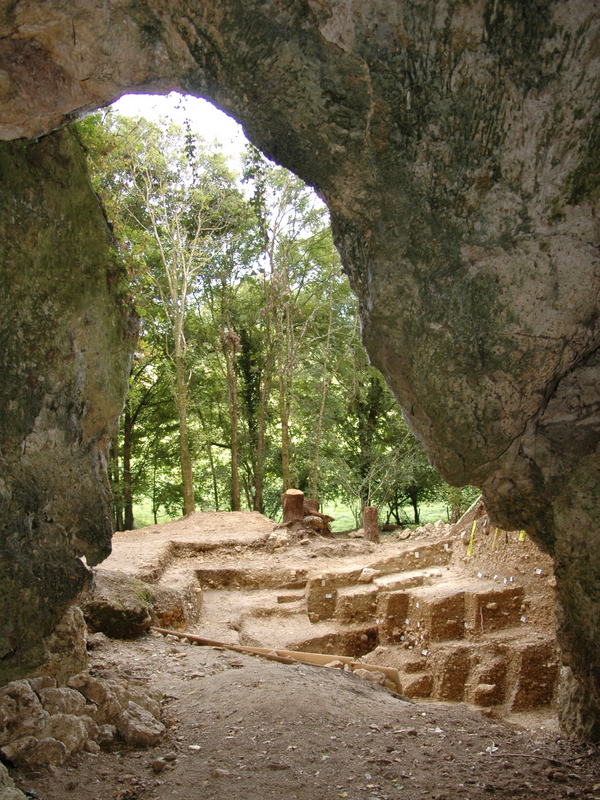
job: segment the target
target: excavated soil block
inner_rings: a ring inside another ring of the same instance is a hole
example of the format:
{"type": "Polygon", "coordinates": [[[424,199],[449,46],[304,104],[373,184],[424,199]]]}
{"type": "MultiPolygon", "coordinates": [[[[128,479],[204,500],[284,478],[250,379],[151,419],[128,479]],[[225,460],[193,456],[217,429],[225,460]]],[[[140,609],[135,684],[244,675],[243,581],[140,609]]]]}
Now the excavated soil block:
{"type": "Polygon", "coordinates": [[[344,623],[349,623],[372,620],[377,610],[377,603],[378,587],[370,585],[366,587],[358,587],[339,591],[335,611],[335,618],[344,623]]]}
{"type": "Polygon", "coordinates": [[[423,588],[411,593],[410,597],[406,627],[423,633],[427,632],[430,641],[442,641],[462,638],[464,634],[464,613],[465,593],[464,589],[453,584],[441,585],[423,588]]]}
{"type": "Polygon", "coordinates": [[[525,711],[549,704],[555,695],[558,676],[557,647],[553,642],[538,642],[521,644],[513,656],[512,663],[515,687],[509,702],[512,711],[525,711]]]}
{"type": "MultiPolygon", "coordinates": [[[[465,696],[467,701],[480,706],[490,706],[502,704],[505,698],[505,686],[507,671],[507,665],[506,658],[499,656],[494,659],[493,655],[490,660],[483,663],[472,669],[469,681],[465,687],[465,696]]],[[[476,659],[472,658],[472,663],[476,659]]]]}
{"type": "Polygon", "coordinates": [[[372,651],[378,645],[378,631],[377,626],[368,626],[323,635],[290,644],[289,649],[301,652],[318,652],[327,653],[358,658],[372,651]]]}
{"type": "Polygon", "coordinates": [[[405,628],[405,620],[407,619],[409,600],[409,595],[403,591],[397,591],[389,593],[383,593],[378,596],[377,615],[380,621],[379,627],[380,635],[380,642],[384,643],[399,642],[405,628]]]}
{"type": "Polygon", "coordinates": [[[470,665],[470,649],[467,644],[453,646],[437,653],[433,664],[434,680],[433,693],[436,699],[451,701],[460,701],[464,699],[465,689],[465,684],[468,678],[470,665]]]}
{"type": "Polygon", "coordinates": [[[337,599],[338,591],[332,583],[325,578],[309,580],[306,593],[308,615],[311,622],[316,622],[334,617],[337,599]]]}
{"type": "Polygon", "coordinates": [[[270,589],[278,587],[283,583],[295,582],[297,573],[293,570],[259,570],[248,568],[220,567],[216,568],[200,567],[195,570],[199,585],[203,588],[214,588],[254,590],[259,589],[270,589]]]}
{"type": "Polygon", "coordinates": [[[445,566],[450,562],[452,555],[452,541],[438,541],[431,543],[423,543],[395,556],[372,561],[370,565],[372,568],[386,573],[403,572],[437,566],[445,566]]]}
{"type": "Polygon", "coordinates": [[[522,587],[511,585],[494,587],[489,585],[479,591],[466,591],[464,602],[464,620],[471,632],[488,632],[517,625],[520,621],[524,592],[522,587]]]}
{"type": "Polygon", "coordinates": [[[402,678],[402,694],[411,698],[427,698],[431,696],[433,688],[433,675],[426,673],[420,674],[412,674],[402,678]]]}

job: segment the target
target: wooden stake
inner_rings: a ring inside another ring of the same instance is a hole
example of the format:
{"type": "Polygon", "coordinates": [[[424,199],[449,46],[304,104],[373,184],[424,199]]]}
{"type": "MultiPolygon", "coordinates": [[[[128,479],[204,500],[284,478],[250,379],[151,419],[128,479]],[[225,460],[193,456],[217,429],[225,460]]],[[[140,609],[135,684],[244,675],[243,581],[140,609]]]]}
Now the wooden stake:
{"type": "Polygon", "coordinates": [[[378,511],[377,507],[370,506],[366,506],[363,511],[364,517],[364,539],[376,543],[380,542],[379,534],[378,515],[378,511]]]}

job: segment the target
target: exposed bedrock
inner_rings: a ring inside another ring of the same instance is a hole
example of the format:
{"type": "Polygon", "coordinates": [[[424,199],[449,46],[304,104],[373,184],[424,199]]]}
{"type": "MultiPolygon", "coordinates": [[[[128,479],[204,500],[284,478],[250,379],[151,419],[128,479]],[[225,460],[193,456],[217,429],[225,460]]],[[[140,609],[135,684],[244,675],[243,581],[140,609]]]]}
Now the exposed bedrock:
{"type": "Polygon", "coordinates": [[[0,146],[0,350],[2,354],[2,379],[0,383],[0,600],[0,683],[31,673],[46,661],[52,674],[60,674],[45,640],[87,579],[88,571],[79,557],[84,555],[91,566],[110,554],[111,524],[111,497],[106,475],[106,452],[111,426],[121,410],[128,379],[134,330],[127,306],[117,295],[118,272],[112,260],[110,232],[90,185],[80,147],[72,134],[63,130],[39,140],[4,143],[0,146]]]}
{"type": "Polygon", "coordinates": [[[359,298],[364,339],[375,364],[383,371],[432,460],[449,482],[482,485],[492,517],[506,528],[525,527],[556,559],[559,596],[559,637],[571,672],[565,681],[563,723],[589,738],[600,738],[600,544],[598,514],[598,294],[600,288],[598,211],[600,143],[598,102],[600,3],[587,0],[569,2],[502,0],[466,2],[373,0],[227,0],[109,3],[23,0],[8,4],[0,23],[0,136],[36,136],[127,91],[166,91],[172,88],[209,98],[242,122],[253,143],[316,187],[331,209],[334,234],[352,285],[359,298]]]}

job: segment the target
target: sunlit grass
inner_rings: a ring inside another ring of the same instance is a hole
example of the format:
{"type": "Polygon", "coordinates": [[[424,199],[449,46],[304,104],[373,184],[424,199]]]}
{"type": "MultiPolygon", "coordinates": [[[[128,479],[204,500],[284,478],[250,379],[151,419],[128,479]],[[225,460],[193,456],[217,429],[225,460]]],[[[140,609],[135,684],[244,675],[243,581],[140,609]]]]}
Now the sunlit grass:
{"type": "MultiPolygon", "coordinates": [[[[333,532],[349,531],[356,528],[355,518],[350,508],[342,504],[333,504],[325,505],[322,512],[336,518],[331,525],[333,532]]],[[[136,529],[154,525],[151,500],[143,499],[134,505],[134,525],[136,529]]],[[[439,520],[447,521],[447,511],[444,502],[438,502],[420,506],[420,525],[439,520]]],[[[405,517],[402,521],[402,525],[408,527],[414,527],[412,507],[406,506],[404,510],[405,517]]],[[[157,515],[157,523],[162,524],[178,517],[166,513],[161,508],[157,515]]],[[[385,515],[380,513],[380,526],[385,522],[385,515]]]]}
{"type": "MultiPolygon", "coordinates": [[[[148,499],[144,498],[139,502],[134,504],[133,508],[134,516],[134,527],[136,529],[154,525],[154,517],[152,511],[152,502],[148,499]]],[[[159,509],[157,516],[157,523],[159,524],[170,521],[176,517],[166,514],[163,509],[159,509]]]]}

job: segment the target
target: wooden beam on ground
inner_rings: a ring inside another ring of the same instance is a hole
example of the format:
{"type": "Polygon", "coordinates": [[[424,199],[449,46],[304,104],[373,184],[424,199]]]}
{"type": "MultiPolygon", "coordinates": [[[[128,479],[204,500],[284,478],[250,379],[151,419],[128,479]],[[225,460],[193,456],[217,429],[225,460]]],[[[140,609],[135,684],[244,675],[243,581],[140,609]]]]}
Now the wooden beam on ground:
{"type": "Polygon", "coordinates": [[[352,657],[329,654],[310,653],[299,651],[290,651],[282,649],[242,646],[205,638],[194,634],[155,627],[149,628],[163,635],[173,635],[181,639],[186,639],[191,642],[196,642],[203,646],[217,647],[243,653],[260,656],[286,664],[301,663],[314,666],[326,666],[334,661],[339,661],[349,666],[350,670],[361,669],[381,673],[396,687],[395,691],[399,694],[403,693],[398,670],[394,668],[367,664],[355,661],[352,657]]]}

